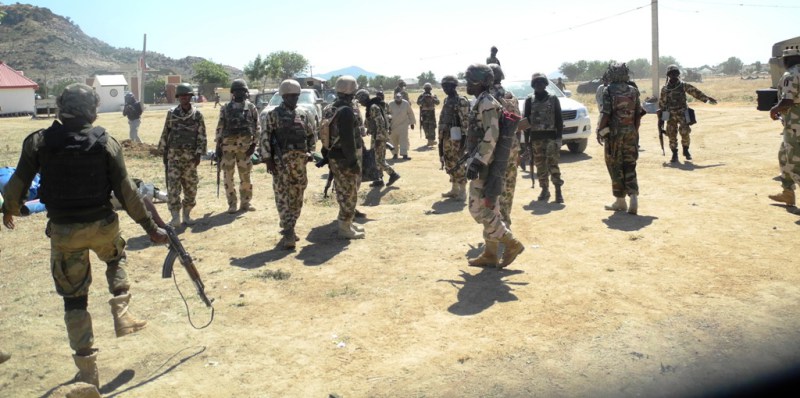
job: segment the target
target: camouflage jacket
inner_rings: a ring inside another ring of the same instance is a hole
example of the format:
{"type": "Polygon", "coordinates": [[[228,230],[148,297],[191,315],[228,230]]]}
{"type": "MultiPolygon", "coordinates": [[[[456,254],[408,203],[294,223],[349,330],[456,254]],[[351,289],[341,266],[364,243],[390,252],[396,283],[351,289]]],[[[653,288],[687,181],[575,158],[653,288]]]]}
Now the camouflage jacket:
{"type": "Polygon", "coordinates": [[[379,104],[371,104],[367,110],[366,119],[367,133],[377,140],[384,141],[388,141],[389,137],[389,126],[386,113],[379,104]]]}
{"type": "Polygon", "coordinates": [[[659,100],[659,108],[662,110],[666,110],[672,112],[682,112],[688,107],[686,95],[688,94],[701,101],[707,102],[710,98],[698,89],[690,84],[681,81],[676,85],[672,86],[668,84],[662,87],[661,90],[659,100]]]}
{"type": "Polygon", "coordinates": [[[243,103],[239,103],[232,101],[221,108],[218,124],[216,130],[215,142],[220,143],[223,137],[238,135],[246,135],[251,136],[254,143],[261,129],[258,111],[256,105],[246,99],[243,103]]]}
{"type": "Polygon", "coordinates": [[[494,159],[494,150],[500,135],[499,126],[499,115],[503,106],[487,91],[483,91],[477,98],[475,104],[472,108],[469,117],[468,143],[470,151],[477,145],[474,157],[484,165],[489,165],[494,159]]]}
{"type": "Polygon", "coordinates": [[[305,144],[305,152],[313,152],[315,148],[316,137],[308,121],[308,115],[304,110],[297,108],[293,110],[285,107],[283,103],[267,113],[263,118],[262,130],[260,138],[260,145],[262,157],[266,159],[272,158],[275,153],[272,142],[274,135],[277,142],[285,146],[279,149],[284,153],[288,150],[294,150],[294,148],[286,148],[287,143],[292,145],[305,144]],[[304,131],[302,133],[294,131],[295,128],[300,128],[304,131]],[[298,136],[302,134],[303,138],[298,136]]]}
{"type": "Polygon", "coordinates": [[[636,131],[635,123],[642,113],[643,110],[641,106],[639,90],[625,83],[613,82],[606,87],[603,94],[603,101],[601,110],[601,114],[607,114],[610,118],[608,125],[612,132],[618,133],[636,131]],[[617,99],[617,97],[622,98],[622,100],[617,99]]]}
{"type": "Polygon", "coordinates": [[[489,91],[492,96],[501,104],[504,110],[510,113],[517,115],[522,115],[522,114],[519,108],[519,102],[517,98],[511,92],[507,91],[499,84],[495,84],[489,91]]]}
{"type": "Polygon", "coordinates": [[[781,100],[785,99],[793,101],[793,105],[787,112],[782,115],[784,122],[784,126],[787,128],[800,128],[800,65],[794,65],[785,72],[781,80],[780,87],[780,98],[781,100]]]}
{"type": "Polygon", "coordinates": [[[419,96],[417,100],[417,104],[420,108],[421,111],[428,110],[435,110],[435,106],[440,104],[440,101],[436,95],[431,93],[424,93],[419,96]]]}
{"type": "Polygon", "coordinates": [[[163,151],[169,148],[194,149],[195,155],[200,156],[204,155],[207,150],[207,136],[204,118],[201,112],[193,106],[187,112],[179,105],[169,111],[167,115],[158,146],[159,151],[163,151]]]}
{"type": "Polygon", "coordinates": [[[446,97],[440,113],[438,127],[440,131],[449,132],[450,127],[460,127],[463,132],[469,131],[469,121],[470,105],[468,99],[462,96],[454,95],[446,97]]]}

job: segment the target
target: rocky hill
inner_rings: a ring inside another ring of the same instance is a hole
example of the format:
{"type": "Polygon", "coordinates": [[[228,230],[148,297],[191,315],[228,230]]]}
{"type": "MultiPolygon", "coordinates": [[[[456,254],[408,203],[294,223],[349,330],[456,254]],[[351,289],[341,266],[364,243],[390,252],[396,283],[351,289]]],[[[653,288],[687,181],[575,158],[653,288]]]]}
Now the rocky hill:
{"type": "MultiPolygon", "coordinates": [[[[86,35],[70,18],[57,15],[47,8],[17,3],[12,5],[0,5],[0,58],[15,69],[24,71],[27,76],[38,81],[44,80],[45,73],[49,81],[72,79],[80,81],[97,73],[133,71],[141,54],[141,50],[114,47],[96,38],[86,35]]],[[[175,60],[157,52],[147,52],[147,63],[150,68],[166,73],[180,74],[186,78],[192,76],[192,65],[204,59],[200,57],[187,57],[175,60]]],[[[241,77],[242,71],[232,67],[224,66],[232,78],[241,77]]]]}

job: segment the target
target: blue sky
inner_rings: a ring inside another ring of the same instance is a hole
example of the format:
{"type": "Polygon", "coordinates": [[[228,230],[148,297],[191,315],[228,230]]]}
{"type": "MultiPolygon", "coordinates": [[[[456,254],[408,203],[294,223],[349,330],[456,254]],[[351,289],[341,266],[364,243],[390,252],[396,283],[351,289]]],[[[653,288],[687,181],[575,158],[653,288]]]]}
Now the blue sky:
{"type": "MultiPolygon", "coordinates": [[[[354,65],[379,74],[412,77],[430,69],[438,77],[463,71],[471,63],[484,62],[492,45],[497,46],[506,77],[527,79],[534,71],[553,72],[564,62],[573,62],[581,59],[626,61],[635,58],[651,58],[651,9],[649,0],[582,1],[498,0],[490,2],[437,0],[373,1],[247,1],[225,2],[204,0],[182,1],[41,0],[28,2],[71,18],[86,33],[114,46],[141,49],[143,34],[147,33],[147,48],[174,58],[199,56],[240,69],[258,55],[282,50],[299,52],[309,60],[316,74],[354,65]]],[[[659,0],[660,55],[674,56],[684,67],[718,64],[735,55],[747,63],[769,60],[772,43],[799,35],[800,5],[796,0],[697,0],[659,0]]]]}

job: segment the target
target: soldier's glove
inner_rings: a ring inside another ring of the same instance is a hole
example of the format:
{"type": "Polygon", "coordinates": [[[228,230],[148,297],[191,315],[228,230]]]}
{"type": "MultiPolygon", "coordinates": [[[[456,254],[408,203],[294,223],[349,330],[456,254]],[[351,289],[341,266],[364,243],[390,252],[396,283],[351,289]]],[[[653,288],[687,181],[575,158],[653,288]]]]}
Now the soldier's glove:
{"type": "Polygon", "coordinates": [[[265,162],[267,167],[267,172],[272,175],[275,175],[277,171],[276,164],[272,158],[267,158],[265,162]]]}
{"type": "Polygon", "coordinates": [[[159,227],[153,231],[148,234],[149,238],[152,243],[161,245],[162,244],[167,244],[169,239],[167,234],[164,229],[159,227]]]}
{"type": "Polygon", "coordinates": [[[466,176],[467,180],[476,180],[479,176],[482,164],[477,160],[473,157],[467,161],[466,170],[466,176]]]}
{"type": "Polygon", "coordinates": [[[248,148],[246,152],[246,156],[250,156],[255,152],[256,144],[254,143],[252,143],[248,148]]]}

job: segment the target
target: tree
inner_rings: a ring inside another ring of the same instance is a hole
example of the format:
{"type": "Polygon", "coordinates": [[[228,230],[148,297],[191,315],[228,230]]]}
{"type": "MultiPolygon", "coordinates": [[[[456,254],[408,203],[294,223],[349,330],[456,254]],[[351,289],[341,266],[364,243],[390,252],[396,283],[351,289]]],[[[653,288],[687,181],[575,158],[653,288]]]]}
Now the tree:
{"type": "Polygon", "coordinates": [[[387,86],[387,77],[382,75],[377,75],[369,79],[369,86],[376,89],[381,90],[386,86],[387,86]]]}
{"type": "Polygon", "coordinates": [[[659,56],[659,76],[666,76],[666,70],[669,65],[676,65],[680,69],[682,68],[680,63],[672,56],[659,56]]]}
{"type": "Polygon", "coordinates": [[[255,59],[247,64],[244,68],[244,73],[247,78],[252,82],[256,82],[261,81],[261,86],[262,88],[266,86],[266,81],[268,77],[267,65],[259,54],[255,59]]]}
{"type": "Polygon", "coordinates": [[[639,79],[651,77],[651,64],[649,60],[644,58],[638,58],[627,62],[627,65],[632,76],[632,78],[639,78],[639,79]]]}
{"type": "Polygon", "coordinates": [[[560,72],[567,77],[567,79],[571,81],[575,81],[583,72],[576,63],[563,62],[559,69],[560,72]]]}
{"type": "Polygon", "coordinates": [[[435,84],[436,82],[436,78],[434,74],[430,71],[426,72],[422,72],[418,77],[417,75],[418,83],[420,86],[424,85],[426,83],[435,84]]]}
{"type": "Polygon", "coordinates": [[[365,90],[367,86],[368,87],[369,80],[367,76],[365,75],[359,75],[356,80],[359,87],[360,88],[364,88],[365,90]]]}
{"type": "Polygon", "coordinates": [[[210,83],[223,85],[227,85],[229,78],[227,71],[223,68],[221,64],[216,64],[207,60],[203,60],[192,65],[194,73],[191,79],[200,84],[208,84],[210,83]]]}
{"type": "Polygon", "coordinates": [[[456,76],[458,80],[462,80],[465,79],[465,72],[458,72],[457,76],[456,76]]]}
{"type": "Polygon", "coordinates": [[[144,88],[143,86],[144,97],[138,99],[145,103],[155,103],[155,98],[165,91],[165,87],[166,83],[164,79],[160,77],[153,80],[145,81],[144,88]]]}
{"type": "Polygon", "coordinates": [[[756,73],[760,73],[762,69],[763,65],[762,65],[761,61],[757,61],[754,63],[755,71],[756,73]]]}
{"type": "Polygon", "coordinates": [[[279,51],[267,55],[263,62],[266,63],[266,67],[267,73],[270,77],[283,80],[293,78],[299,73],[307,69],[308,65],[308,60],[300,54],[295,52],[279,51]]]}
{"type": "Polygon", "coordinates": [[[335,87],[335,84],[339,77],[343,76],[341,75],[334,75],[329,78],[326,84],[329,87],[335,87]]]}
{"type": "Polygon", "coordinates": [[[735,57],[731,57],[726,61],[721,64],[723,74],[729,75],[735,75],[740,73],[743,67],[743,62],[739,58],[735,57]]]}
{"type": "Polygon", "coordinates": [[[594,60],[592,61],[586,61],[586,69],[584,73],[582,73],[581,78],[585,80],[590,80],[594,79],[601,78],[603,74],[607,71],[610,64],[617,63],[613,60],[605,61],[600,61],[594,60]]]}

